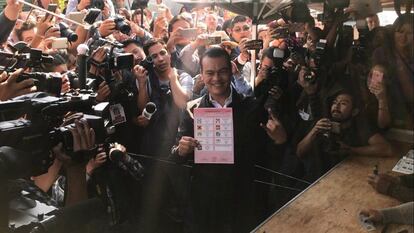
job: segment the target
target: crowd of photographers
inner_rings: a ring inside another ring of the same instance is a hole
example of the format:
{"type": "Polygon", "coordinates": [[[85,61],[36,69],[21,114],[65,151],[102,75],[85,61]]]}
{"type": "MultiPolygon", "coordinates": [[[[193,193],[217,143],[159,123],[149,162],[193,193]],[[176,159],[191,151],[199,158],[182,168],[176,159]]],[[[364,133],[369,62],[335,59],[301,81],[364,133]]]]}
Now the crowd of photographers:
{"type": "MultiPolygon", "coordinates": [[[[168,7],[160,1],[151,10],[146,1],[134,1],[131,8],[125,0],[69,0],[62,10],[45,0],[38,1],[38,6],[67,16],[71,22],[37,10],[22,11],[23,4],[14,0],[7,0],[7,4],[0,16],[1,67],[0,82],[0,104],[4,107],[19,100],[47,98],[41,91],[53,96],[52,104],[66,106],[62,98],[75,102],[86,95],[95,107],[105,102],[106,113],[100,116],[108,125],[103,137],[100,128],[92,125],[94,114],[74,108],[53,117],[53,128],[43,109],[40,117],[27,109],[19,117],[31,118],[31,123],[48,131],[57,127],[70,135],[55,143],[43,144],[35,141],[28,151],[20,145],[23,153],[34,153],[39,148],[51,158],[47,169],[35,175],[27,171],[22,180],[37,191],[37,199],[59,207],[67,207],[92,197],[103,197],[111,219],[92,228],[117,232],[247,232],[295,195],[349,155],[391,156],[394,151],[383,135],[391,127],[407,129],[413,128],[413,17],[411,13],[400,14],[393,25],[380,26],[377,15],[369,16],[355,27],[344,24],[354,12],[342,4],[332,6],[316,21],[306,9],[296,15],[282,14],[283,18],[258,27],[258,40],[252,40],[252,19],[215,7],[183,7],[178,15],[173,15],[168,7]],[[235,116],[235,166],[199,165],[193,163],[191,156],[200,143],[193,137],[192,110],[197,107],[233,107],[235,116]],[[254,167],[259,166],[296,178],[279,177],[254,167]],[[77,17],[84,18],[82,25],[75,22],[77,17]]],[[[2,122],[15,122],[0,108],[2,122]]],[[[6,140],[8,125],[2,125],[0,138],[6,140]]],[[[8,144],[0,141],[1,146],[18,146],[22,138],[8,144]]],[[[7,161],[7,150],[3,148],[0,160],[7,161]]]]}

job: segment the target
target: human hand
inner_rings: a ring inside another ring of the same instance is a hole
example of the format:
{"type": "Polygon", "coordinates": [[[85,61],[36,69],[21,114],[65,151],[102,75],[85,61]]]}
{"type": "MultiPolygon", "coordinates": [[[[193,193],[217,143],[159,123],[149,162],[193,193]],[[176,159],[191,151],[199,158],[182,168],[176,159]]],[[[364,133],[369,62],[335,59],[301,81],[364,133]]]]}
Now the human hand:
{"type": "Polygon", "coordinates": [[[4,101],[18,96],[30,93],[36,91],[36,87],[34,85],[34,80],[30,78],[17,83],[17,79],[21,73],[22,73],[23,69],[19,69],[9,75],[5,72],[1,73],[0,78],[0,101],[4,101]]]}
{"type": "Polygon", "coordinates": [[[205,85],[202,79],[200,78],[202,77],[198,77],[197,79],[196,77],[193,87],[193,93],[200,94],[201,90],[203,89],[205,85]]]}
{"type": "Polygon", "coordinates": [[[80,0],[79,4],[77,6],[77,10],[80,11],[84,9],[90,5],[91,5],[91,0],[80,0]]]}
{"type": "Polygon", "coordinates": [[[36,24],[37,31],[36,32],[36,36],[43,38],[45,37],[47,31],[53,27],[53,25],[51,21],[53,16],[51,15],[46,15],[42,17],[36,24]]]}
{"type": "Polygon", "coordinates": [[[369,174],[367,180],[370,185],[378,192],[382,194],[387,194],[389,188],[391,184],[397,184],[399,183],[399,179],[396,177],[391,176],[386,174],[381,174],[377,175],[373,174],[369,174]]]}
{"type": "Polygon", "coordinates": [[[115,33],[115,27],[116,25],[113,19],[107,19],[103,21],[99,27],[98,30],[101,36],[104,37],[111,35],[114,31],[115,33]]]}
{"type": "Polygon", "coordinates": [[[313,128],[312,127],[311,133],[314,135],[321,133],[323,133],[327,132],[331,130],[332,124],[330,120],[326,118],[323,118],[318,121],[317,122],[313,128]]]}
{"type": "Polygon", "coordinates": [[[95,158],[91,158],[88,162],[86,166],[86,170],[87,174],[91,175],[93,171],[97,168],[101,166],[105,163],[107,159],[107,155],[104,151],[97,154],[95,158]]]}
{"type": "Polygon", "coordinates": [[[96,98],[97,103],[98,102],[103,102],[108,99],[108,98],[111,93],[111,91],[109,87],[105,81],[104,81],[99,85],[96,98]]]}
{"type": "Polygon", "coordinates": [[[277,117],[274,114],[270,108],[268,110],[269,117],[267,122],[265,126],[262,122],[260,125],[266,132],[269,137],[273,139],[276,143],[284,143],[286,140],[286,132],[285,132],[281,123],[277,117]]]}
{"type": "Polygon", "coordinates": [[[206,34],[201,34],[199,35],[198,35],[194,42],[193,41],[195,47],[206,46],[207,44],[208,35],[206,34]]]}
{"type": "Polygon", "coordinates": [[[379,223],[382,222],[383,218],[383,216],[378,210],[372,209],[365,209],[361,210],[360,214],[369,217],[366,219],[375,223],[379,223]]]}
{"type": "Polygon", "coordinates": [[[4,14],[9,20],[13,21],[17,20],[18,17],[23,5],[23,3],[19,2],[16,0],[7,0],[6,2],[6,6],[4,10],[4,14]]]}
{"type": "Polygon", "coordinates": [[[44,35],[45,39],[48,38],[57,38],[61,37],[60,29],[58,27],[54,26],[51,27],[46,31],[44,35]]]}
{"type": "Polygon", "coordinates": [[[89,126],[86,120],[82,119],[76,119],[75,122],[74,126],[68,127],[68,128],[72,134],[73,140],[73,152],[86,151],[88,151],[96,147],[95,140],[95,133],[93,129],[89,127],[89,126]]]}
{"type": "Polygon", "coordinates": [[[242,38],[244,39],[240,40],[239,44],[240,54],[241,55],[243,60],[247,61],[250,57],[250,53],[248,52],[247,43],[250,40],[247,38],[242,38]]]}
{"type": "Polygon", "coordinates": [[[169,51],[171,52],[179,40],[184,39],[184,38],[182,34],[183,29],[180,26],[177,30],[171,33],[167,43],[168,52],[169,51]]]}
{"type": "Polygon", "coordinates": [[[145,117],[141,115],[137,117],[136,120],[136,124],[140,127],[144,128],[148,126],[150,122],[150,120],[149,120],[145,117]]]}
{"type": "Polygon", "coordinates": [[[136,79],[137,79],[139,86],[144,87],[146,87],[145,86],[147,82],[148,71],[143,67],[139,65],[136,65],[134,68],[133,72],[136,79]]]}
{"type": "Polygon", "coordinates": [[[168,34],[168,28],[167,30],[168,24],[168,23],[165,17],[159,17],[155,20],[154,25],[153,34],[155,38],[162,38],[168,34]]]}
{"type": "Polygon", "coordinates": [[[277,100],[282,96],[283,92],[283,90],[277,86],[273,86],[268,92],[269,96],[275,100],[277,100]]]}
{"type": "Polygon", "coordinates": [[[200,146],[200,144],[197,140],[192,137],[187,136],[183,136],[179,141],[178,150],[178,155],[183,157],[188,155],[194,152],[194,149],[199,146],[200,146]]]}
{"type": "Polygon", "coordinates": [[[102,11],[103,18],[107,19],[108,18],[112,15],[110,15],[111,12],[110,7],[107,1],[108,0],[104,0],[104,7],[102,11]]]}

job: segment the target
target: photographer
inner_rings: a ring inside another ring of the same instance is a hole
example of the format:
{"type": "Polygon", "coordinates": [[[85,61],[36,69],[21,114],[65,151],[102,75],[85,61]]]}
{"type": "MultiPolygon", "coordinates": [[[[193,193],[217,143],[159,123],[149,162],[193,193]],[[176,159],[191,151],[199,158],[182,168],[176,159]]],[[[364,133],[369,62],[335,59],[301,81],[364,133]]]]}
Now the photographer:
{"type": "Polygon", "coordinates": [[[296,152],[298,157],[304,160],[305,168],[306,178],[312,181],[315,180],[343,159],[349,154],[363,155],[368,156],[392,156],[392,149],[388,142],[379,134],[371,130],[363,120],[358,117],[359,110],[352,95],[345,91],[341,91],[334,96],[330,106],[330,111],[329,118],[315,119],[315,124],[304,138],[298,143],[296,152]]]}
{"type": "MultiPolygon", "coordinates": [[[[78,119],[83,115],[75,115],[70,118],[72,119],[67,120],[65,124],[68,125],[74,121],[74,127],[69,128],[73,138],[73,153],[69,156],[64,152],[62,142],[51,150],[56,159],[53,165],[49,168],[48,172],[40,176],[34,177],[32,178],[37,186],[46,192],[50,189],[58,177],[59,171],[62,167],[66,169],[66,179],[67,179],[64,197],[65,202],[64,205],[69,206],[87,199],[86,178],[86,163],[73,161],[73,157],[82,157],[82,154],[89,153],[96,148],[94,130],[89,127],[86,121],[78,119]]],[[[54,198],[61,199],[62,198],[58,196],[54,198]]]]}
{"type": "Polygon", "coordinates": [[[139,65],[134,67],[134,72],[138,85],[138,108],[140,112],[143,111],[147,103],[151,101],[157,106],[157,111],[151,119],[150,123],[145,130],[147,135],[142,146],[147,149],[143,149],[143,153],[153,155],[164,155],[168,153],[170,147],[174,141],[174,139],[178,125],[179,115],[179,109],[183,108],[192,95],[193,80],[187,73],[178,71],[171,66],[171,55],[168,53],[164,43],[158,40],[151,40],[145,45],[144,50],[147,55],[153,61],[152,67],[143,67],[139,65]],[[162,142],[164,146],[160,146],[158,142],[162,142]]]}
{"type": "Polygon", "coordinates": [[[101,9],[102,13],[100,17],[98,17],[98,20],[102,19],[106,19],[110,17],[115,15],[115,9],[112,1],[110,0],[69,0],[66,9],[66,15],[69,15],[69,13],[79,11],[90,8],[96,8],[101,9]]]}

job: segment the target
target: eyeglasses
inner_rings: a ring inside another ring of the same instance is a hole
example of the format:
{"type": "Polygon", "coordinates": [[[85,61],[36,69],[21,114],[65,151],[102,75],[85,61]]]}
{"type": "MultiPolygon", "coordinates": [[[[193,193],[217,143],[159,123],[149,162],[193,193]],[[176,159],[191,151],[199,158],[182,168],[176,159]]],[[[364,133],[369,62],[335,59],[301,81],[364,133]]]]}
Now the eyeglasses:
{"type": "Polygon", "coordinates": [[[158,53],[155,53],[150,55],[150,57],[153,61],[154,60],[157,58],[159,57],[157,56],[166,56],[168,54],[167,50],[163,49],[158,53]]]}
{"type": "Polygon", "coordinates": [[[237,27],[232,30],[237,33],[238,33],[242,31],[242,30],[245,31],[250,31],[250,26],[248,25],[244,25],[244,26],[240,28],[241,27],[237,27]]]}

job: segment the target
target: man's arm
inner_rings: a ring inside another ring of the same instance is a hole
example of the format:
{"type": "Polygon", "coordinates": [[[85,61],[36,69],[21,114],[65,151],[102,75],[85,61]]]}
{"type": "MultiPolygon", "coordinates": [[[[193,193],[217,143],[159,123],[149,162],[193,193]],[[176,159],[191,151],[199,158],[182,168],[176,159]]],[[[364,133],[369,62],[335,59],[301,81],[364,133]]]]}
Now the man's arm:
{"type": "Polygon", "coordinates": [[[18,2],[15,0],[7,0],[7,4],[4,10],[0,15],[0,26],[1,24],[0,31],[0,43],[2,43],[6,41],[13,29],[16,21],[23,5],[23,4],[18,2]]]}
{"type": "Polygon", "coordinates": [[[144,67],[138,65],[134,67],[134,75],[137,81],[137,90],[138,88],[137,103],[138,111],[141,112],[143,111],[146,105],[149,101],[149,96],[147,87],[148,81],[148,71],[146,71],[144,67]]]}
{"type": "Polygon", "coordinates": [[[299,158],[303,158],[306,154],[306,153],[310,151],[315,140],[319,133],[325,132],[331,130],[331,124],[328,118],[321,118],[315,125],[307,135],[298,143],[296,153],[299,158]]]}
{"type": "Polygon", "coordinates": [[[354,154],[370,156],[388,157],[393,155],[393,151],[391,146],[382,135],[376,133],[369,138],[367,146],[355,147],[349,147],[350,152],[354,154]]]}
{"type": "MultiPolygon", "coordinates": [[[[169,77],[172,95],[173,95],[174,103],[180,108],[185,108],[187,103],[190,99],[190,98],[186,91],[182,86],[180,83],[179,76],[176,70],[172,68],[169,74],[169,77]]],[[[188,90],[192,90],[192,88],[188,90]]]]}

